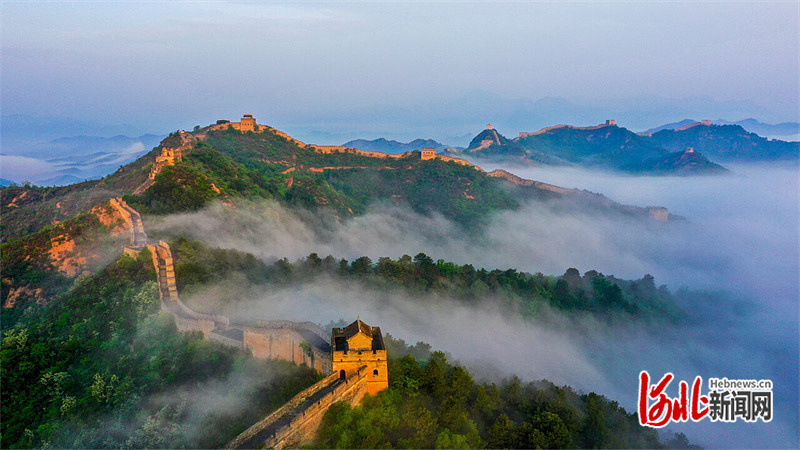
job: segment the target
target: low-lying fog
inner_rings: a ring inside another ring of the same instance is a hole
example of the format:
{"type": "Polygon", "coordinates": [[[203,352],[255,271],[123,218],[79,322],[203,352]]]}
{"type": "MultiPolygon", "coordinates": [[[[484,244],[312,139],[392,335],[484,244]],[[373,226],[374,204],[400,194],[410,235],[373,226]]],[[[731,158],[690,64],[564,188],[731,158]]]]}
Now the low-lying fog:
{"type": "Polygon", "coordinates": [[[402,292],[373,291],[336,281],[321,280],[295,288],[268,292],[251,291],[243,305],[249,318],[311,320],[322,323],[341,318],[351,320],[357,316],[408,342],[427,341],[488,377],[515,373],[527,380],[544,378],[588,392],[594,390],[618,401],[630,411],[636,411],[638,372],[646,368],[654,378],[673,371],[677,380],[691,381],[696,376],[774,380],[774,420],[767,424],[688,423],[671,428],[686,433],[693,442],[706,446],[796,447],[798,443],[798,282],[798,169],[769,166],[731,166],[735,175],[723,177],[626,177],[573,169],[508,168],[522,177],[599,192],[616,201],[639,206],[665,206],[688,221],[666,226],[586,215],[564,217],[535,202],[497,216],[482,238],[472,239],[442,217],[425,217],[397,207],[376,207],[368,214],[342,222],[318,218],[268,202],[257,205],[257,211],[215,205],[201,212],[167,217],[148,228],[200,239],[211,245],[251,252],[269,261],[286,256],[292,260],[314,253],[346,258],[412,255],[422,251],[433,257],[489,268],[510,268],[559,276],[570,266],[584,272],[591,269],[623,278],[639,278],[648,272],[674,292],[683,285],[693,290],[727,291],[713,295],[703,304],[677,300],[699,320],[689,325],[645,328],[638,323],[609,325],[586,319],[574,320],[551,314],[534,324],[500,313],[488,298],[483,306],[466,307],[441,298],[408,300],[402,292]]]}

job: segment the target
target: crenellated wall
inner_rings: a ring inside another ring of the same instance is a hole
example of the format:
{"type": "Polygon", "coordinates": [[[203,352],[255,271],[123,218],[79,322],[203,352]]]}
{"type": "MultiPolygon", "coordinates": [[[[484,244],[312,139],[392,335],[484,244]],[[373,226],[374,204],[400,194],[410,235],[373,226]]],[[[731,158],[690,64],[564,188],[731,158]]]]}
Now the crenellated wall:
{"type": "Polygon", "coordinates": [[[265,321],[267,320],[258,320],[256,323],[258,327],[267,328],[289,328],[297,330],[307,330],[319,336],[323,341],[327,341],[330,336],[318,325],[312,322],[307,321],[305,322],[297,322],[281,320],[265,321]]]}
{"type": "Polygon", "coordinates": [[[146,244],[150,252],[157,275],[162,308],[166,311],[172,313],[175,318],[177,327],[183,331],[201,331],[207,339],[214,330],[227,330],[230,325],[230,321],[226,316],[202,313],[195,311],[183,304],[178,295],[175,279],[174,263],[169,244],[160,240],[158,244],[146,244]]]}
{"type": "Polygon", "coordinates": [[[594,130],[606,127],[612,126],[616,126],[616,122],[613,120],[607,120],[605,123],[594,126],[583,127],[564,124],[560,124],[543,128],[538,131],[534,132],[520,132],[518,140],[526,137],[538,135],[546,133],[553,130],[563,128],[567,128],[577,130],[594,130]]]}
{"type": "Polygon", "coordinates": [[[265,441],[264,447],[277,449],[290,448],[295,448],[312,443],[316,439],[318,430],[325,413],[332,404],[341,401],[354,405],[358,405],[363,397],[368,393],[368,384],[365,369],[350,377],[344,382],[337,385],[331,393],[313,403],[293,419],[288,425],[277,430],[274,435],[265,441]]]}
{"type": "Polygon", "coordinates": [[[140,250],[147,244],[147,236],[144,230],[143,223],[138,212],[132,208],[121,198],[116,197],[109,200],[110,206],[115,209],[125,222],[126,228],[130,228],[131,236],[128,247],[140,250]]]}
{"type": "Polygon", "coordinates": [[[367,393],[367,372],[365,367],[343,379],[337,374],[332,374],[297,395],[283,406],[241,434],[227,445],[227,449],[252,448],[296,448],[311,443],[315,438],[323,416],[332,403],[343,401],[356,406],[367,393]]]}
{"type": "Polygon", "coordinates": [[[257,326],[243,327],[243,347],[250,350],[256,358],[265,359],[280,359],[289,361],[299,364],[305,364],[323,373],[331,372],[331,359],[324,331],[318,325],[308,322],[301,323],[286,321],[258,321],[257,326]]]}
{"type": "Polygon", "coordinates": [[[502,178],[514,184],[522,186],[533,186],[537,188],[561,194],[567,194],[576,192],[576,189],[569,189],[560,187],[537,181],[525,179],[501,169],[497,169],[487,174],[491,177],[502,178]]]}
{"type": "Polygon", "coordinates": [[[164,167],[174,165],[182,160],[183,155],[197,143],[197,138],[190,133],[185,131],[178,131],[177,135],[173,134],[163,140],[161,144],[162,150],[155,158],[155,160],[148,175],[148,179],[133,191],[133,195],[139,195],[153,184],[156,176],[162,171],[164,167]],[[176,146],[166,146],[167,141],[170,145],[179,144],[176,146]]]}

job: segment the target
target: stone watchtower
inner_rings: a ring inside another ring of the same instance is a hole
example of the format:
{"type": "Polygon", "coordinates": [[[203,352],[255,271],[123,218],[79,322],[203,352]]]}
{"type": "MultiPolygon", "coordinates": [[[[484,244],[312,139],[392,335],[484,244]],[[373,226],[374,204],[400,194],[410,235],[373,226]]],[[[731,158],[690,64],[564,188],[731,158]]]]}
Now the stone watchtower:
{"type": "Polygon", "coordinates": [[[425,160],[434,159],[436,158],[436,155],[435,148],[422,148],[421,151],[421,160],[425,160]]]}
{"type": "Polygon", "coordinates": [[[251,114],[245,114],[240,122],[240,131],[255,131],[256,121],[251,114]]]}
{"type": "Polygon", "coordinates": [[[367,392],[371,395],[375,395],[388,387],[388,371],[387,354],[381,332],[380,327],[371,327],[359,319],[344,328],[333,328],[331,340],[332,354],[332,369],[334,373],[339,373],[340,378],[344,378],[356,372],[362,367],[366,367],[367,375],[367,392]]]}

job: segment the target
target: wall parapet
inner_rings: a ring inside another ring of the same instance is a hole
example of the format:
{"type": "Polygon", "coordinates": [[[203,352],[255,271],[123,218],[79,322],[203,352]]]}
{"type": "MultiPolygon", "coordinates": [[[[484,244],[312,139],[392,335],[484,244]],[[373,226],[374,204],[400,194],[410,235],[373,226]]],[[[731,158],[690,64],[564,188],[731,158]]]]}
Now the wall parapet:
{"type": "Polygon", "coordinates": [[[577,130],[594,130],[612,126],[616,126],[615,121],[611,121],[610,120],[602,124],[591,126],[584,127],[564,124],[560,124],[547,127],[543,128],[538,131],[534,132],[520,132],[518,139],[522,139],[527,137],[539,135],[558,129],[565,128],[577,130]]]}
{"type": "Polygon", "coordinates": [[[297,322],[282,320],[274,320],[270,321],[264,320],[258,320],[256,323],[256,327],[263,328],[287,328],[297,330],[306,330],[315,334],[325,341],[329,340],[329,335],[317,324],[309,321],[301,322],[297,322]]]}
{"type": "Polygon", "coordinates": [[[147,236],[144,230],[143,223],[138,212],[131,207],[121,198],[117,197],[109,199],[110,206],[119,213],[122,217],[126,225],[131,231],[131,236],[129,245],[132,249],[141,250],[147,243],[147,236]]]}
{"type": "Polygon", "coordinates": [[[331,374],[296,395],[292,399],[257,423],[243,432],[227,445],[225,448],[230,449],[242,448],[247,441],[251,440],[259,433],[264,430],[293,409],[300,405],[305,399],[318,392],[332,383],[338,380],[338,374],[331,374]]]}
{"type": "Polygon", "coordinates": [[[345,382],[335,387],[332,392],[311,405],[295,418],[286,426],[276,431],[273,437],[269,438],[263,445],[267,448],[281,449],[286,448],[296,448],[308,443],[316,437],[319,426],[325,413],[334,402],[344,401],[356,406],[367,392],[366,370],[362,370],[357,374],[348,378],[345,382]]]}
{"type": "Polygon", "coordinates": [[[363,367],[343,380],[335,372],[297,395],[293,399],[241,434],[227,445],[227,449],[260,447],[280,449],[288,447],[296,447],[314,438],[324,413],[334,402],[345,401],[353,405],[358,404],[367,391],[367,367],[363,367]],[[270,427],[288,414],[296,414],[288,423],[275,430],[269,436],[258,436],[268,431],[270,427]],[[332,386],[332,390],[321,398],[308,405],[301,411],[295,410],[315,394],[332,386]]]}

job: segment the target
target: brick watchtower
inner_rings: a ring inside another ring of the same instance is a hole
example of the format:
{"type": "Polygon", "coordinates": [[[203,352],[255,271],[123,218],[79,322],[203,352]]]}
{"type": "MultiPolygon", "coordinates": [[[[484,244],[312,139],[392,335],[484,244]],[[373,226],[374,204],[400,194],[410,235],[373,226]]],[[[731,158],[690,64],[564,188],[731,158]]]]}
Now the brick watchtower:
{"type": "Polygon", "coordinates": [[[240,131],[255,131],[256,121],[253,116],[249,114],[245,114],[240,122],[240,131]]]}
{"type": "Polygon", "coordinates": [[[421,151],[421,160],[435,159],[436,157],[436,153],[434,148],[422,148],[421,151]]]}
{"type": "Polygon", "coordinates": [[[358,371],[359,368],[366,366],[367,374],[367,392],[371,395],[375,395],[388,387],[388,371],[387,354],[381,332],[380,327],[371,327],[359,319],[344,328],[333,328],[331,340],[332,352],[332,369],[334,373],[339,373],[340,377],[344,378],[358,371]]]}

